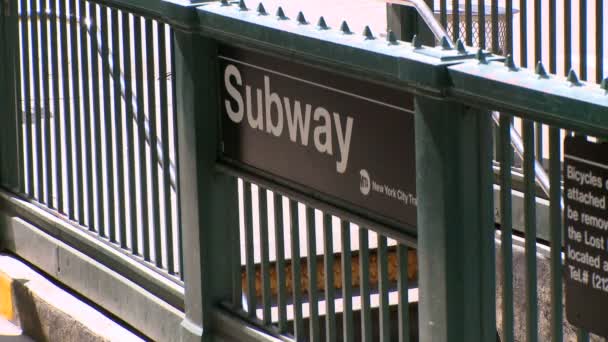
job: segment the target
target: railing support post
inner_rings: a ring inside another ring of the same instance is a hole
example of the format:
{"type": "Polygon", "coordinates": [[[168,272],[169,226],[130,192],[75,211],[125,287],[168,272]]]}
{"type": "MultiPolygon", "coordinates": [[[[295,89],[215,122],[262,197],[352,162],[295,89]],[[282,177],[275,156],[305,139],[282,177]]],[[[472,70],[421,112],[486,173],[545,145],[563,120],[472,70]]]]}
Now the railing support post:
{"type": "Polygon", "coordinates": [[[0,39],[2,43],[0,47],[0,185],[14,191],[19,191],[20,183],[20,177],[19,148],[20,144],[18,132],[23,128],[19,126],[17,106],[17,93],[19,86],[17,79],[19,71],[19,62],[17,58],[18,37],[17,4],[15,0],[0,0],[0,39]]]}
{"type": "Polygon", "coordinates": [[[231,250],[232,242],[239,238],[234,235],[238,230],[238,184],[235,178],[216,172],[215,167],[219,149],[219,121],[217,67],[217,46],[214,40],[194,34],[175,31],[175,51],[178,134],[180,213],[182,232],[182,239],[185,291],[185,305],[186,317],[182,324],[182,341],[206,341],[211,339],[216,330],[213,318],[213,311],[220,301],[231,299],[232,287],[241,285],[233,283],[230,271],[233,264],[232,258],[239,254],[231,250]]]}
{"type": "MultiPolygon", "coordinates": [[[[392,30],[395,34],[397,39],[409,42],[411,41],[414,35],[416,35],[423,45],[431,46],[435,46],[435,38],[432,32],[424,21],[418,14],[415,8],[393,4],[386,4],[387,24],[388,30],[392,30]]],[[[433,0],[427,0],[427,4],[432,10],[434,5],[433,0]]]]}
{"type": "Polygon", "coordinates": [[[418,243],[420,302],[419,306],[420,340],[424,341],[491,341],[495,339],[494,250],[494,229],[492,211],[491,127],[489,114],[477,112],[466,108],[460,104],[417,97],[415,101],[416,113],[415,118],[418,213],[418,243]]]}

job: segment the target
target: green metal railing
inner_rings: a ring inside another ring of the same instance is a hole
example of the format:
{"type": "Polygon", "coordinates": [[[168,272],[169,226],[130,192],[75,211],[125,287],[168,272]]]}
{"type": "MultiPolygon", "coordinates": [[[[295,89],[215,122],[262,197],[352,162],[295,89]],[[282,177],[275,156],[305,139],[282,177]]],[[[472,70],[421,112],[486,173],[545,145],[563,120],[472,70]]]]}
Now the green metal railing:
{"type": "Polygon", "coordinates": [[[175,165],[177,144],[173,76],[173,49],[172,30],[164,23],[123,10],[87,1],[56,1],[22,0],[14,3],[18,10],[17,93],[17,130],[19,151],[15,157],[21,171],[15,191],[96,237],[178,283],[182,279],[180,236],[177,214],[177,190],[175,165]]]}
{"type": "MultiPolygon", "coordinates": [[[[464,38],[453,29],[453,43],[433,48],[420,45],[424,31],[411,44],[399,41],[392,32],[384,40],[367,26],[362,35],[351,32],[346,22],[328,26],[323,17],[316,26],[306,20],[303,13],[286,13],[281,9],[227,1],[201,3],[152,1],[19,0],[3,5],[0,29],[8,43],[0,48],[1,58],[17,66],[0,68],[0,162],[2,188],[54,215],[185,288],[183,298],[176,298],[123,271],[123,275],[184,312],[181,341],[198,340],[216,335],[232,338],[326,341],[496,341],[561,341],[574,339],[563,317],[562,143],[569,132],[604,137],[608,134],[607,80],[600,87],[580,82],[573,71],[566,80],[553,75],[572,68],[570,1],[564,1],[564,43],[558,44],[556,6],[549,4],[549,36],[543,34],[541,1],[519,3],[519,30],[514,27],[513,1],[506,0],[506,53],[516,56],[504,58],[465,47],[458,38],[473,46],[475,26],[483,48],[486,18],[473,15],[473,2],[464,0],[464,38]],[[417,227],[411,227],[290,180],[228,158],[223,149],[218,50],[220,45],[241,48],[291,63],[308,65],[325,73],[381,85],[413,98],[418,207],[417,227]],[[549,203],[549,228],[538,225],[540,202],[549,203]],[[534,4],[534,39],[527,38],[527,9],[534,4]],[[516,68],[514,58],[524,67],[531,61],[548,61],[550,76],[540,62],[534,71],[516,68]],[[523,202],[523,220],[513,210],[519,197],[523,202]],[[548,183],[538,185],[538,173],[547,171],[548,183]],[[564,49],[563,67],[558,65],[558,45],[564,49]],[[521,136],[522,147],[513,148],[515,135],[521,136]],[[547,281],[550,300],[540,296],[547,281]],[[547,261],[549,276],[539,271],[547,261]],[[549,54],[542,52],[548,36],[549,54]],[[545,260],[536,256],[546,248],[545,260]],[[523,281],[523,293],[514,287],[523,281]]],[[[603,80],[603,22],[600,15],[591,26],[583,13],[579,19],[579,75],[586,80],[588,39],[595,38],[595,82],[603,80]],[[584,31],[593,25],[597,33],[591,37],[584,31]]],[[[491,50],[499,52],[498,0],[490,1],[491,50]]],[[[460,15],[448,16],[448,2],[439,0],[440,23],[460,27],[460,15]]],[[[576,339],[587,342],[589,333],[579,328],[576,339]]],[[[477,13],[486,13],[486,2],[479,1],[477,13]]],[[[594,8],[604,8],[604,1],[597,0],[594,8]]]]}

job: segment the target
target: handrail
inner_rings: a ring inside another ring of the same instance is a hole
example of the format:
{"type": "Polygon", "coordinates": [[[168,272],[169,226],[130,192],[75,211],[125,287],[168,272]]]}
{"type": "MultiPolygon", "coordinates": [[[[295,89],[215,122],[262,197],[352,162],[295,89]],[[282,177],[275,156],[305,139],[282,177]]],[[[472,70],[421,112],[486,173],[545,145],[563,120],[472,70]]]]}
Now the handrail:
{"type": "Polygon", "coordinates": [[[432,10],[429,7],[423,0],[384,0],[382,1],[388,4],[394,4],[406,6],[415,8],[421,17],[433,33],[436,39],[440,42],[445,36],[445,40],[448,44],[450,48],[453,48],[453,42],[449,38],[449,36],[441,24],[436,20],[432,10]]]}

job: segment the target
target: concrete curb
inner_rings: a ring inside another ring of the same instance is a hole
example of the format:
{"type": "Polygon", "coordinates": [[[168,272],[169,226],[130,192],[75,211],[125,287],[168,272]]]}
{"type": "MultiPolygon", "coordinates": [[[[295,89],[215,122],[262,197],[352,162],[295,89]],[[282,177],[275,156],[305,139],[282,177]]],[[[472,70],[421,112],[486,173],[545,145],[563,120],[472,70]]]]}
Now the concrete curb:
{"type": "Polygon", "coordinates": [[[0,255],[0,317],[8,320],[21,327],[25,335],[32,337],[36,341],[125,341],[142,341],[142,339],[109,318],[52,283],[27,265],[9,255],[0,255]]]}

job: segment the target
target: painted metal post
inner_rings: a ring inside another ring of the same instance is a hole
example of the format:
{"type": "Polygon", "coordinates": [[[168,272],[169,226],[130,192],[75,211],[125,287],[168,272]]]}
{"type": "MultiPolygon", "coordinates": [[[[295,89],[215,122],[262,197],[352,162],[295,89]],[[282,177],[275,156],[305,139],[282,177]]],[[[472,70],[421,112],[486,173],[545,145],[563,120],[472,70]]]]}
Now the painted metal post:
{"type": "Polygon", "coordinates": [[[17,100],[17,74],[19,71],[19,65],[16,57],[18,40],[17,2],[13,0],[0,0],[0,40],[2,43],[0,49],[0,185],[15,191],[19,191],[19,144],[18,133],[21,128],[18,123],[17,100]]]}
{"type": "Polygon", "coordinates": [[[179,160],[180,217],[183,232],[182,239],[185,291],[185,306],[186,316],[182,324],[182,341],[210,341],[215,331],[213,316],[214,309],[220,302],[231,299],[232,288],[241,284],[234,284],[230,271],[233,264],[232,257],[239,254],[231,249],[238,244],[238,223],[238,184],[236,178],[219,173],[214,168],[220,147],[219,137],[217,47],[215,41],[195,34],[175,31],[175,50],[179,160]]]}
{"type": "Polygon", "coordinates": [[[495,306],[494,294],[493,255],[494,231],[492,212],[491,181],[491,128],[489,114],[468,110],[460,104],[417,97],[415,101],[416,113],[415,118],[418,209],[418,244],[420,301],[419,305],[420,341],[491,341],[496,338],[494,314],[495,306]]]}

